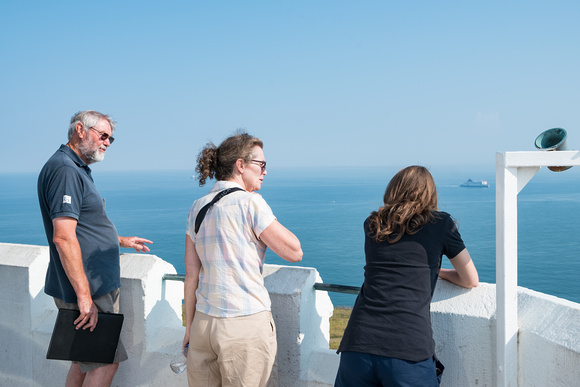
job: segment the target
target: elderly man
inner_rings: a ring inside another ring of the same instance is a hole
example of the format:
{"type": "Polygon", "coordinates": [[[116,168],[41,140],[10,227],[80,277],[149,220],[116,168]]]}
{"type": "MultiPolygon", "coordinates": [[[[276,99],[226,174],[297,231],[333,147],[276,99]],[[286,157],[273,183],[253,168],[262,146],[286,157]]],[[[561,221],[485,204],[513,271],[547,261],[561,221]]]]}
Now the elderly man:
{"type": "MultiPolygon", "coordinates": [[[[98,323],[98,312],[118,312],[120,280],[120,257],[119,247],[133,248],[138,252],[148,252],[151,241],[137,237],[119,237],[115,227],[106,214],[104,201],[99,194],[92,179],[89,164],[102,161],[108,148],[113,142],[114,121],[108,116],[95,111],[82,111],[72,117],[68,135],[68,143],[60,147],[44,166],[39,175],[37,188],[40,207],[50,251],[50,261],[46,277],[45,292],[53,297],[58,308],[79,309],[80,315],[75,322],[76,328],[94,330],[98,323]]],[[[68,373],[66,386],[92,385],[109,386],[118,368],[119,362],[128,359],[123,344],[119,343],[114,364],[84,363],[73,363],[68,373]]]]}

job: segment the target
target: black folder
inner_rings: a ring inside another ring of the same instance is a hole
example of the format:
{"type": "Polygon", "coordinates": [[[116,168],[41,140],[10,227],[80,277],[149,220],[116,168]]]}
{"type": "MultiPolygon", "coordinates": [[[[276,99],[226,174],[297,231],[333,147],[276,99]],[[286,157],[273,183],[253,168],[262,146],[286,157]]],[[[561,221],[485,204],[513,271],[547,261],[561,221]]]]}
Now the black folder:
{"type": "Polygon", "coordinates": [[[79,317],[80,313],[78,310],[66,309],[59,309],[57,318],[47,353],[47,359],[79,361],[82,362],[113,363],[121,331],[124,318],[123,314],[105,313],[99,312],[97,325],[93,331],[80,329],[75,328],[74,321],[79,317]]]}

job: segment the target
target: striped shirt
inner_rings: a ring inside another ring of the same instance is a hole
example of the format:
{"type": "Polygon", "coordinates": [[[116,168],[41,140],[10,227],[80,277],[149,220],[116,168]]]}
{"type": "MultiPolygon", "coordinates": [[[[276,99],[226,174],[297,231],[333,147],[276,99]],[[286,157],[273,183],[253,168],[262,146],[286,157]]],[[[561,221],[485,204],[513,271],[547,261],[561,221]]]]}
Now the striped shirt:
{"type": "Polygon", "coordinates": [[[241,186],[237,183],[226,181],[217,181],[211,191],[205,196],[195,201],[189,212],[186,232],[195,244],[195,248],[201,262],[198,287],[196,292],[197,300],[196,310],[213,317],[233,317],[250,315],[270,309],[270,299],[263,280],[262,271],[267,247],[259,238],[260,234],[276,219],[270,207],[259,194],[242,191],[237,191],[225,196],[211,207],[205,217],[197,234],[195,234],[195,219],[200,209],[212,200],[215,195],[224,189],[241,186]]]}

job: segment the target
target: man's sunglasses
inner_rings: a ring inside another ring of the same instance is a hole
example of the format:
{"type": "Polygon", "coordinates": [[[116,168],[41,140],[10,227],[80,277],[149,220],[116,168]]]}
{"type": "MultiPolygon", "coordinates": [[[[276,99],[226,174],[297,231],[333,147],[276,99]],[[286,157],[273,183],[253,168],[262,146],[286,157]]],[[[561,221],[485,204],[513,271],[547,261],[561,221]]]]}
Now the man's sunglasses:
{"type": "Polygon", "coordinates": [[[115,141],[114,137],[110,136],[108,133],[99,131],[93,127],[91,127],[89,128],[100,134],[100,140],[105,141],[108,139],[110,144],[111,144],[115,141]]]}

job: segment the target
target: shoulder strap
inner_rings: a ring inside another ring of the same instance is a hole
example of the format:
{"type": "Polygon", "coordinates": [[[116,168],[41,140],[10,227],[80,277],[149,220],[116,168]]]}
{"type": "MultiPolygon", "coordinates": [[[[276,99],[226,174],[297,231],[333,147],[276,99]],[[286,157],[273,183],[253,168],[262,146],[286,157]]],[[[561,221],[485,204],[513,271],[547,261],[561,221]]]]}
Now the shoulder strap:
{"type": "Polygon", "coordinates": [[[238,191],[243,191],[242,188],[235,187],[220,191],[219,193],[215,195],[211,202],[202,207],[197,216],[195,222],[195,233],[197,233],[204,218],[208,210],[212,206],[219,200],[225,196],[233,192],[238,191]]]}

